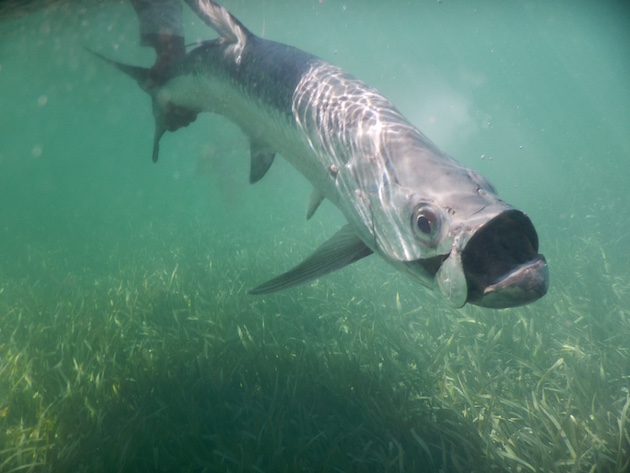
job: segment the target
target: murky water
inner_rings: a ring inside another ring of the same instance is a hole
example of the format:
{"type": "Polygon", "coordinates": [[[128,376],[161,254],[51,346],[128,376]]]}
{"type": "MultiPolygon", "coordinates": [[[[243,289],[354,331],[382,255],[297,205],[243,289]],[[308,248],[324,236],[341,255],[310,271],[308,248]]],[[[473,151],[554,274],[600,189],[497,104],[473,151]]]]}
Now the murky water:
{"type": "MultiPolygon", "coordinates": [[[[149,98],[130,80],[86,51],[86,47],[126,63],[151,66],[154,52],[139,45],[136,16],[127,1],[32,3],[28,12],[5,11],[0,21],[0,402],[0,469],[80,467],[90,469],[181,466],[182,471],[255,471],[327,470],[352,456],[342,471],[413,471],[413,451],[432,452],[431,467],[463,472],[436,452],[449,457],[459,450],[452,434],[445,447],[410,421],[388,423],[364,397],[381,395],[360,383],[376,378],[395,391],[421,371],[425,385],[411,387],[406,402],[424,400],[455,417],[482,439],[469,450],[487,452],[470,464],[513,471],[620,471],[629,457],[630,217],[628,186],[630,164],[630,10],[624,2],[324,1],[234,0],[223,4],[256,34],[304,49],[337,64],[377,88],[442,149],[490,179],[505,200],[526,212],[535,224],[551,273],[550,293],[533,305],[501,312],[467,307],[457,312],[374,257],[311,284],[266,298],[248,297],[246,290],[292,266],[344,224],[341,214],[326,202],[309,223],[304,218],[311,186],[283,160],[278,160],[260,183],[248,186],[249,144],[238,129],[218,116],[202,116],[188,128],[163,137],[159,163],[151,163],[153,123],[149,98]],[[168,366],[189,382],[192,359],[200,365],[194,399],[160,422],[166,430],[183,429],[199,441],[195,463],[177,455],[166,435],[134,444],[114,439],[126,431],[116,421],[116,401],[139,417],[168,408],[177,390],[161,383],[168,375],[143,378],[142,373],[168,366]],[[278,363],[275,383],[285,386],[299,372],[320,374],[299,378],[300,392],[334,393],[328,406],[276,399],[273,384],[246,374],[278,363]],[[273,428],[263,419],[243,419],[219,401],[223,381],[236,373],[241,377],[231,386],[249,400],[261,396],[273,428]],[[97,426],[98,439],[117,459],[85,460],[94,444],[66,433],[72,423],[97,426]],[[344,435],[369,421],[333,420],[351,407],[372,412],[373,430],[344,444],[344,435]],[[249,370],[220,354],[253,346],[259,351],[246,360],[267,362],[249,370]],[[195,424],[199,412],[231,412],[215,430],[195,424]],[[121,394],[131,378],[156,383],[132,399],[121,394]],[[282,425],[303,425],[304,444],[281,447],[289,434],[282,425]],[[130,361],[145,342],[152,346],[141,358],[152,367],[130,361]],[[339,374],[323,389],[317,378],[325,372],[339,374]],[[40,436],[20,453],[20,436],[33,439],[35,429],[40,436]],[[82,416],[78,421],[62,400],[70,398],[82,416]],[[94,317],[94,328],[74,329],[94,317]],[[163,331],[178,335],[167,345],[163,331]],[[383,455],[366,455],[372,447],[383,455]]],[[[186,41],[214,38],[215,34],[185,8],[186,41]]],[[[418,411],[402,404],[396,414],[414,419],[418,411]]]]}

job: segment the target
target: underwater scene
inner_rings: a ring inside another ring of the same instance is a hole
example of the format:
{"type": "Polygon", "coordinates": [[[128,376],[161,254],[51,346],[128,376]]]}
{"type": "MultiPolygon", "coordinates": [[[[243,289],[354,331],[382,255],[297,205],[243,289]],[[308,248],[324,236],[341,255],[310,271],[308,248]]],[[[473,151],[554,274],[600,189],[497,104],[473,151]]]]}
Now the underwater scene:
{"type": "MultiPolygon", "coordinates": [[[[348,223],[345,215],[327,198],[308,221],[307,209],[314,212],[310,182],[279,153],[260,181],[250,185],[250,141],[240,127],[219,114],[199,113],[194,122],[162,136],[158,162],[152,162],[156,108],[138,83],[91,52],[127,64],[150,69],[157,58],[153,48],[141,45],[138,17],[129,0],[0,1],[0,472],[626,472],[630,471],[630,7],[625,1],[345,0],[226,0],[219,2],[255,35],[305,50],[351,73],[383,94],[440,149],[489,180],[503,200],[526,214],[534,225],[550,274],[547,294],[520,307],[495,309],[469,303],[455,308],[436,287],[426,287],[374,254],[300,286],[255,296],[247,292],[294,267],[348,223]]],[[[182,1],[182,23],[189,52],[199,41],[217,39],[217,33],[182,1]]]]}

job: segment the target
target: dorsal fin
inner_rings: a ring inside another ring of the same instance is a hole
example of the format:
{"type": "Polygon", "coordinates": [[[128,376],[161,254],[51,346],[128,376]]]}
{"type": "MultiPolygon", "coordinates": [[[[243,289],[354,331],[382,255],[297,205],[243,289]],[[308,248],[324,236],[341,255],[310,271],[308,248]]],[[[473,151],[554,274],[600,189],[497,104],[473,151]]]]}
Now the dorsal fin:
{"type": "Polygon", "coordinates": [[[227,49],[230,53],[234,55],[236,63],[240,63],[241,54],[245,46],[246,41],[251,34],[247,28],[237,19],[233,16],[222,6],[210,0],[187,0],[188,5],[205,23],[216,31],[220,35],[221,41],[230,45],[227,49]]]}

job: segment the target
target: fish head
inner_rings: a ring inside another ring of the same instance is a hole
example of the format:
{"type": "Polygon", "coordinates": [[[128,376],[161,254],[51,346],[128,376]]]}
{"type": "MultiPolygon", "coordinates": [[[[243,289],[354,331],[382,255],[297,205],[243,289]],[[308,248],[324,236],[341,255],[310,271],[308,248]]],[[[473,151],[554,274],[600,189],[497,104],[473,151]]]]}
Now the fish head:
{"type": "Polygon", "coordinates": [[[363,198],[369,200],[371,235],[374,249],[390,263],[426,285],[436,286],[447,301],[454,307],[461,307],[467,303],[492,308],[514,307],[530,303],[540,298],[547,292],[549,279],[548,267],[544,256],[538,253],[538,235],[528,215],[499,199],[493,186],[479,174],[463,166],[438,150],[430,142],[421,142],[422,146],[412,146],[402,158],[394,159],[390,156],[383,160],[377,186],[363,198]]]}
{"type": "MultiPolygon", "coordinates": [[[[496,208],[489,208],[484,218],[461,229],[462,233],[466,232],[469,238],[461,251],[461,267],[466,279],[467,291],[467,302],[484,307],[497,308],[520,306],[534,301],[546,294],[549,283],[549,275],[547,263],[543,255],[538,253],[538,236],[531,221],[527,215],[519,210],[503,206],[496,208]]],[[[447,264],[442,265],[436,276],[439,287],[448,286],[447,264]]]]}
{"type": "Polygon", "coordinates": [[[448,232],[452,235],[450,251],[427,260],[423,258],[403,263],[411,274],[430,275],[443,297],[454,307],[461,307],[466,303],[491,308],[507,308],[528,304],[540,298],[547,292],[549,281],[548,267],[544,256],[538,253],[538,237],[532,222],[525,213],[499,200],[480,209],[477,213],[460,218],[454,217],[450,219],[448,232]]]}

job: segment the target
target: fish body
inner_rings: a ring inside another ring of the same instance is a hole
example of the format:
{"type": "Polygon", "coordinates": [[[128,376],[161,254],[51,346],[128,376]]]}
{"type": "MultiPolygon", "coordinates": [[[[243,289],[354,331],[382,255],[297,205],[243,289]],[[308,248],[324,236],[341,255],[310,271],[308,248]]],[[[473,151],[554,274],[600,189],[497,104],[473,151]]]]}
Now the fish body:
{"type": "Polygon", "coordinates": [[[219,114],[237,124],[250,139],[251,153],[250,183],[261,180],[279,153],[309,180],[314,187],[306,215],[310,218],[324,198],[339,208],[349,223],[299,265],[249,292],[253,294],[265,294],[308,282],[374,253],[427,287],[436,287],[453,307],[462,307],[466,302],[487,307],[502,308],[526,304],[544,296],[548,287],[548,268],[544,256],[538,253],[538,236],[528,216],[499,198],[493,186],[481,176],[444,153],[417,129],[379,92],[331,63],[296,48],[255,36],[223,7],[210,0],[196,0],[188,3],[203,20],[220,34],[218,39],[201,43],[166,70],[161,84],[145,87],[148,70],[105,59],[136,79],[152,97],[156,128],[153,157],[157,162],[160,138],[167,128],[169,110],[174,106],[196,113],[207,112],[219,114]]]}

